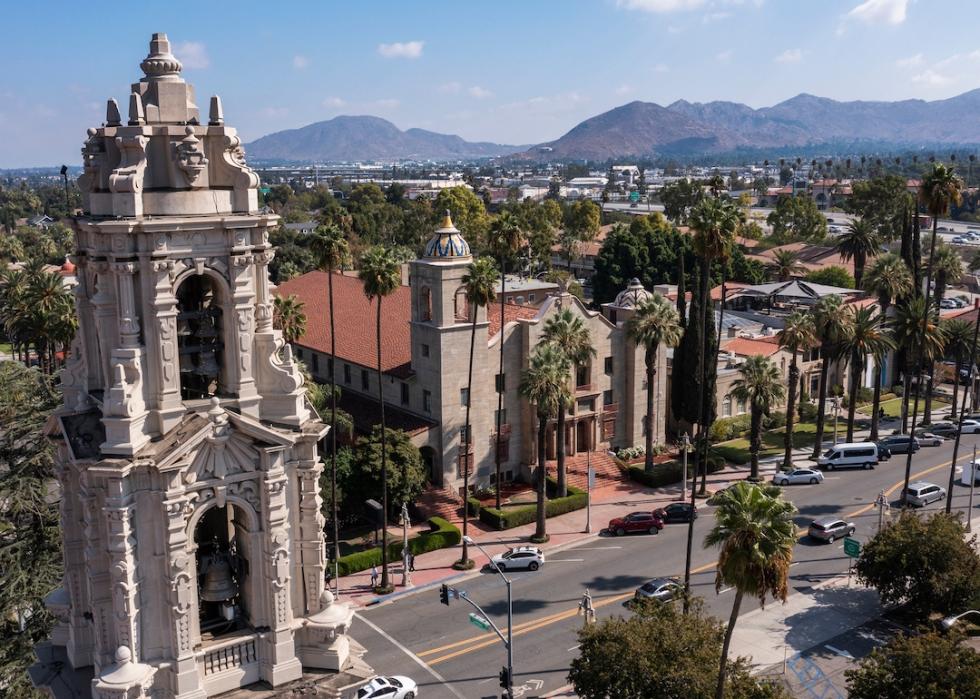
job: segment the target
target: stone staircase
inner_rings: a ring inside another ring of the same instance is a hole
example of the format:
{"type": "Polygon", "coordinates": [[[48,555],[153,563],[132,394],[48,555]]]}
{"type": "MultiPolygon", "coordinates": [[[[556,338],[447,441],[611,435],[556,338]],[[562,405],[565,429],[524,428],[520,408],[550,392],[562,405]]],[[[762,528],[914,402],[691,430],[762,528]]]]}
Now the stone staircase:
{"type": "MultiPolygon", "coordinates": [[[[618,484],[623,482],[623,474],[613,456],[605,452],[593,452],[591,456],[592,467],[595,472],[595,489],[618,484]]],[[[587,453],[581,453],[566,458],[567,484],[583,490],[587,490],[587,467],[589,459],[587,453]]],[[[555,476],[557,466],[557,461],[548,461],[547,466],[549,475],[555,476]]]]}
{"type": "Polygon", "coordinates": [[[424,519],[437,516],[452,522],[461,522],[463,514],[462,510],[463,502],[461,497],[447,488],[429,485],[421,494],[415,504],[417,509],[424,519]]]}

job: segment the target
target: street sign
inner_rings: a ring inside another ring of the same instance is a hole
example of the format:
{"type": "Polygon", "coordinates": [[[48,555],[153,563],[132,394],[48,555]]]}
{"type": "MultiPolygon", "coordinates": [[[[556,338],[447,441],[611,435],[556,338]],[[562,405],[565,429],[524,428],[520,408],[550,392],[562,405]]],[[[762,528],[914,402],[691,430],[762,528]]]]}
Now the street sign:
{"type": "Polygon", "coordinates": [[[860,542],[847,536],[844,540],[844,551],[846,555],[855,558],[860,557],[860,542]]]}
{"type": "Polygon", "coordinates": [[[470,623],[484,631],[489,631],[491,628],[489,621],[483,617],[475,613],[469,613],[469,619],[470,623]]]}
{"type": "Polygon", "coordinates": [[[635,202],[639,201],[640,197],[640,195],[638,191],[635,190],[630,192],[629,197],[629,198],[631,202],[635,202]]]}

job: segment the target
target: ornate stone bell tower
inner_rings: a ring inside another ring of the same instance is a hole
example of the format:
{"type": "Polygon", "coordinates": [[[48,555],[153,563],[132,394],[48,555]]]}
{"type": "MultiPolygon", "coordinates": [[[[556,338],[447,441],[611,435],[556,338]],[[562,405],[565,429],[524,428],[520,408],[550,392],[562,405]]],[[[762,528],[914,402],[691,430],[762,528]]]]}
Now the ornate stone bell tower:
{"type": "Polygon", "coordinates": [[[93,667],[93,697],[201,699],[262,680],[276,688],[302,678],[304,667],[336,671],[336,686],[349,688],[371,672],[360,660],[361,649],[345,636],[354,612],[324,590],[324,541],[318,482],[322,469],[316,446],[328,429],[308,410],[302,379],[280,332],[273,329],[268,265],[273,256],[267,234],[279,217],[258,211],[258,177],[246,164],[239,136],[225,124],[219,97],[211,97],[208,119],[202,119],[165,34],[155,34],[141,68],[146,76],[132,86],[125,122],[115,101],[109,99],[105,126],[88,129],[81,180],[85,214],[76,222],[79,331],[63,375],[64,407],[49,421],[48,434],[57,444],[65,550],[65,588],[51,596],[51,605],[63,622],[52,642],[62,645],[73,668],[93,667]]]}

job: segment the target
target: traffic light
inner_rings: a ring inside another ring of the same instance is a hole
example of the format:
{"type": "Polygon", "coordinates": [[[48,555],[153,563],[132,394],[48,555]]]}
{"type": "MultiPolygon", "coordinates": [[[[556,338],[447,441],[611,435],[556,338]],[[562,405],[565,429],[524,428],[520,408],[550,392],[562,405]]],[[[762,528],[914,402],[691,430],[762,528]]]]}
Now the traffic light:
{"type": "Polygon", "coordinates": [[[440,590],[440,599],[441,603],[448,606],[449,604],[449,588],[447,584],[442,584],[440,590]]]}
{"type": "Polygon", "coordinates": [[[504,666],[501,670],[499,676],[499,686],[504,689],[508,689],[511,683],[510,680],[510,673],[508,667],[504,666]]]}

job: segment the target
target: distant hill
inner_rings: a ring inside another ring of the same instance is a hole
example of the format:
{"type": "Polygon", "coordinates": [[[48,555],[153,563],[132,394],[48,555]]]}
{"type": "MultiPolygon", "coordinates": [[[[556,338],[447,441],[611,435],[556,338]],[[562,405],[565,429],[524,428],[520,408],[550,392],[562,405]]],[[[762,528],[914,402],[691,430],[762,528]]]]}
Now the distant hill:
{"type": "Polygon", "coordinates": [[[389,160],[464,159],[500,156],[523,150],[527,146],[511,146],[485,142],[471,143],[455,135],[442,134],[415,128],[403,131],[387,120],[372,116],[339,116],[327,121],[318,122],[299,128],[277,132],[262,137],[245,146],[250,160],[267,160],[296,162],[389,160]]]}
{"type": "Polygon", "coordinates": [[[608,160],[612,158],[678,154],[720,153],[739,148],[771,148],[867,141],[880,145],[963,144],[980,143],[980,92],[979,88],[949,99],[936,101],[908,100],[895,102],[839,101],[802,94],[771,107],[755,109],[739,103],[727,102],[692,103],[681,100],[667,106],[635,101],[583,121],[557,140],[532,147],[521,157],[547,160],[568,159],[608,160]]]}

